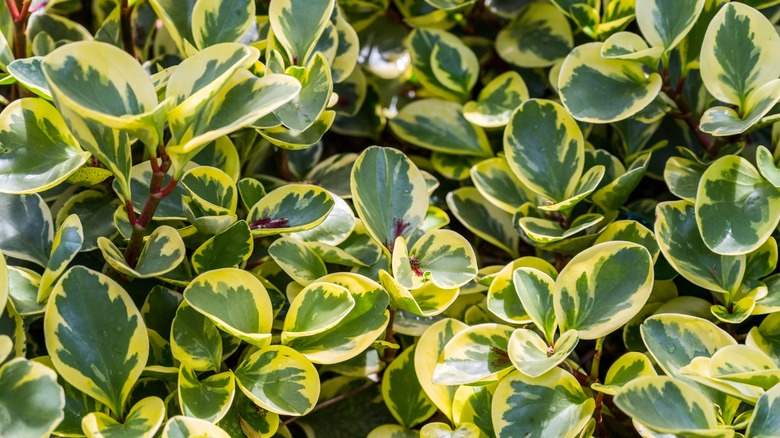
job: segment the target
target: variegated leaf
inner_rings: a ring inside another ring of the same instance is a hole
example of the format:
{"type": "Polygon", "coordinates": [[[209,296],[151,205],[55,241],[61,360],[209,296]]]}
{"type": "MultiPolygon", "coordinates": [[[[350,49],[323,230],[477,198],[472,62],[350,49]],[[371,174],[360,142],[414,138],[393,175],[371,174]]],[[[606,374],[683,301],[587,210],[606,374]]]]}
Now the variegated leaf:
{"type": "Polygon", "coordinates": [[[401,236],[396,241],[394,246],[392,264],[394,276],[402,286],[408,289],[416,289],[422,286],[425,282],[430,281],[436,286],[443,289],[459,288],[473,279],[477,274],[476,255],[467,240],[455,232],[448,230],[435,230],[427,233],[419,238],[407,254],[405,242],[401,236]]]}
{"type": "Polygon", "coordinates": [[[414,359],[416,348],[416,344],[406,349],[389,364],[384,373],[381,388],[384,402],[397,421],[404,426],[410,428],[424,421],[436,412],[436,407],[426,394],[417,378],[414,359]]]}
{"type": "Polygon", "coordinates": [[[332,94],[333,86],[330,69],[327,61],[321,53],[316,53],[310,62],[305,67],[290,67],[287,72],[301,83],[301,91],[291,100],[277,109],[273,113],[285,127],[295,131],[304,131],[308,129],[314,124],[325,109],[332,94]]]}
{"type": "Polygon", "coordinates": [[[52,251],[45,270],[41,277],[37,296],[37,300],[40,304],[45,301],[58,278],[64,273],[70,263],[82,247],[84,236],[83,228],[78,216],[70,214],[60,226],[53,240],[52,247],[52,251]]]}
{"type": "Polygon", "coordinates": [[[102,237],[98,238],[98,244],[107,262],[115,269],[123,274],[138,278],[150,278],[165,274],[176,268],[184,258],[186,249],[183,240],[176,230],[169,226],[165,225],[155,229],[144,244],[135,267],[130,266],[125,259],[123,253],[109,239],[102,237]]]}
{"type": "Polygon", "coordinates": [[[278,234],[284,232],[291,232],[307,230],[315,227],[323,222],[334,206],[334,200],[327,191],[316,186],[300,184],[288,184],[272,191],[258,201],[250,210],[247,218],[254,237],[278,234]]]}
{"type": "Polygon", "coordinates": [[[475,125],[486,128],[493,128],[505,126],[509,122],[511,113],[524,101],[529,98],[529,92],[523,79],[517,72],[508,71],[494,78],[481,90],[476,101],[468,101],[463,108],[463,116],[470,122],[475,125]]]}
{"type": "Polygon", "coordinates": [[[179,415],[170,418],[165,425],[162,431],[161,438],[186,438],[198,436],[212,438],[230,438],[230,435],[215,425],[205,420],[179,415]]]}
{"type": "Polygon", "coordinates": [[[518,257],[518,247],[520,238],[517,232],[515,232],[512,214],[500,209],[483,197],[477,189],[472,187],[463,187],[454,190],[447,194],[447,203],[455,217],[467,228],[481,238],[503,250],[511,256],[518,257]]]}
{"type": "Polygon", "coordinates": [[[553,295],[555,287],[555,282],[549,272],[545,272],[534,266],[527,267],[521,266],[513,271],[514,289],[525,312],[537,327],[544,335],[547,342],[553,342],[556,329],[556,322],[553,302],[553,295]]]}
{"type": "Polygon", "coordinates": [[[73,386],[110,407],[115,414],[122,415],[127,397],[146,364],[149,348],[146,329],[140,313],[125,290],[118,284],[106,276],[77,265],[64,274],[55,286],[50,296],[44,320],[46,347],[59,374],[73,386]]]}
{"type": "Polygon", "coordinates": [[[0,249],[7,256],[29,261],[46,268],[52,247],[54,234],[53,223],[50,210],[41,197],[36,194],[24,195],[0,194],[0,211],[4,212],[0,217],[0,249]]]}
{"type": "Polygon", "coordinates": [[[643,35],[653,47],[662,46],[666,52],[672,50],[687,34],[695,24],[704,6],[705,0],[651,0],[649,1],[641,1],[636,4],[636,17],[637,23],[643,35]]]}
{"type": "Polygon", "coordinates": [[[456,333],[468,328],[467,325],[455,319],[448,318],[437,322],[427,328],[416,344],[414,356],[414,368],[417,379],[425,393],[439,410],[443,412],[449,419],[453,419],[452,409],[454,395],[457,387],[451,386],[437,385],[433,383],[433,377],[438,358],[446,345],[456,333]]]}
{"type": "Polygon", "coordinates": [[[285,50],[290,60],[295,64],[299,65],[306,61],[327,24],[336,0],[274,0],[269,7],[269,13],[270,25],[274,35],[285,50]]]}
{"type": "Polygon", "coordinates": [[[163,400],[153,396],[142,399],[131,408],[121,423],[103,412],[94,412],[85,416],[82,421],[82,428],[85,435],[90,438],[118,438],[128,436],[143,438],[149,438],[154,437],[164,420],[165,414],[165,406],[163,400]]]}
{"type": "Polygon", "coordinates": [[[356,303],[349,290],[336,284],[317,282],[307,286],[292,300],[283,324],[281,339],[283,344],[288,344],[290,340],[300,337],[304,337],[319,334],[335,327],[354,309],[356,303]]]}
{"type": "Polygon", "coordinates": [[[178,309],[172,323],[170,336],[172,356],[181,362],[183,366],[196,370],[218,370],[222,361],[223,347],[222,339],[216,325],[208,318],[184,301],[178,309]]]}
{"type": "Polygon", "coordinates": [[[768,391],[759,397],[747,428],[746,437],[752,437],[772,436],[780,433],[780,412],[778,402],[780,395],[780,385],[768,391]]]}
{"type": "Polygon", "coordinates": [[[192,369],[182,366],[179,371],[178,382],[178,398],[183,413],[189,417],[203,419],[213,423],[219,422],[227,413],[234,399],[235,393],[235,378],[231,371],[213,375],[201,380],[192,369]]]}
{"type": "Polygon", "coordinates": [[[289,237],[282,237],[272,243],[268,249],[268,253],[285,272],[294,280],[302,286],[307,286],[327,274],[327,269],[322,259],[318,256],[316,252],[304,243],[296,239],[289,237]]]}
{"type": "Polygon", "coordinates": [[[541,376],[561,363],[573,352],[579,340],[576,330],[570,330],[562,334],[552,345],[548,345],[537,333],[531,330],[520,328],[513,332],[508,344],[508,355],[513,364],[521,373],[534,378],[541,376]]]}
{"type": "Polygon", "coordinates": [[[495,44],[496,50],[501,58],[515,65],[526,68],[547,67],[568,55],[574,44],[571,28],[564,14],[551,4],[544,2],[532,2],[523,7],[511,22],[497,34],[495,44]]]}
{"type": "Polygon", "coordinates": [[[63,390],[57,383],[57,375],[53,370],[42,364],[21,358],[16,358],[5,363],[0,369],[0,408],[5,412],[0,421],[0,431],[4,436],[35,437],[48,437],[62,420],[64,415],[65,399],[63,390]]]}
{"type": "Polygon", "coordinates": [[[193,5],[191,17],[191,22],[193,41],[200,50],[219,43],[236,42],[248,31],[255,18],[255,4],[252,0],[230,1],[223,1],[197,0],[193,5]]]}
{"type": "Polygon", "coordinates": [[[479,383],[487,383],[499,380],[513,369],[512,363],[507,352],[509,340],[513,331],[512,327],[496,324],[482,324],[467,328],[455,334],[445,347],[434,370],[433,383],[441,385],[453,385],[479,383]]]}
{"type": "Polygon", "coordinates": [[[210,238],[194,251],[191,258],[193,267],[198,274],[211,270],[222,268],[235,267],[245,262],[252,254],[254,247],[254,239],[252,238],[250,229],[246,221],[240,220],[231,226],[226,230],[210,238]]]}
{"type": "Polygon", "coordinates": [[[592,389],[611,395],[615,395],[626,384],[640,377],[651,376],[656,376],[657,373],[650,360],[645,354],[637,352],[628,352],[617,359],[610,367],[607,373],[603,384],[596,383],[592,385],[592,389]]]}
{"type": "Polygon", "coordinates": [[[185,301],[198,311],[214,322],[217,326],[231,334],[251,344],[261,348],[269,344],[271,336],[270,332],[273,319],[273,307],[265,287],[259,279],[249,272],[233,268],[224,268],[206,272],[195,278],[183,292],[185,301]]]}

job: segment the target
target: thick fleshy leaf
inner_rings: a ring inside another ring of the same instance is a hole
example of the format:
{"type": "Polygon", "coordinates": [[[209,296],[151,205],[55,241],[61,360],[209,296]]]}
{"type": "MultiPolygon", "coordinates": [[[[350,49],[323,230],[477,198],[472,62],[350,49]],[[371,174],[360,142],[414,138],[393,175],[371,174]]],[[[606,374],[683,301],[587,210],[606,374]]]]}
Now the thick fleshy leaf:
{"type": "Polygon", "coordinates": [[[397,239],[394,247],[392,264],[394,275],[401,285],[409,289],[417,289],[429,280],[439,288],[448,289],[461,287],[473,279],[477,274],[476,255],[467,240],[455,232],[448,230],[435,230],[427,233],[418,239],[407,255],[406,250],[406,244],[400,245],[403,237],[397,239]]]}
{"type": "Polygon", "coordinates": [[[473,166],[470,171],[471,179],[481,195],[488,199],[490,203],[511,214],[527,202],[536,203],[537,194],[530,190],[516,175],[505,157],[497,157],[484,160],[473,166]]]}
{"type": "Polygon", "coordinates": [[[410,55],[415,74],[421,84],[433,94],[451,101],[462,101],[466,99],[468,94],[466,88],[456,78],[464,79],[470,82],[475,80],[479,65],[474,64],[476,60],[469,49],[461,47],[463,44],[459,38],[452,34],[442,30],[430,28],[415,28],[409,34],[404,43],[410,55]],[[454,77],[448,77],[444,69],[453,68],[454,77]],[[446,56],[453,56],[452,60],[447,62],[446,56]],[[453,63],[448,66],[441,62],[453,63]],[[445,79],[443,83],[439,78],[445,79]]]}
{"type": "Polygon", "coordinates": [[[349,290],[336,284],[318,282],[307,285],[292,301],[284,321],[281,338],[282,343],[286,344],[291,339],[319,334],[332,328],[340,323],[352,310],[355,306],[355,300],[349,290]]]}
{"type": "Polygon", "coordinates": [[[416,344],[406,349],[391,362],[385,370],[381,388],[384,401],[389,410],[400,424],[410,428],[424,421],[436,412],[436,407],[426,394],[417,378],[414,357],[416,349],[416,344]]]}
{"type": "Polygon", "coordinates": [[[460,104],[439,99],[424,99],[415,101],[403,107],[395,118],[391,119],[389,124],[394,134],[403,140],[430,150],[459,155],[469,155],[486,157],[493,155],[487,136],[481,127],[472,125],[463,115],[463,108],[460,104]]]}
{"type": "Polygon", "coordinates": [[[443,86],[461,96],[468,96],[476,83],[479,75],[479,60],[472,50],[458,38],[443,36],[433,47],[430,57],[430,67],[436,80],[443,86]]]}
{"type": "Polygon", "coordinates": [[[62,117],[52,105],[41,99],[27,98],[12,102],[0,114],[0,147],[4,151],[0,156],[0,191],[7,193],[26,193],[42,191],[57,185],[67,178],[87,161],[89,154],[83,151],[68,130],[62,117]]]}
{"type": "Polygon", "coordinates": [[[421,438],[460,438],[477,437],[481,435],[480,429],[475,425],[471,423],[460,423],[457,428],[453,431],[451,427],[444,423],[436,422],[432,423],[428,423],[421,428],[420,435],[421,438]]]}
{"type": "Polygon", "coordinates": [[[741,134],[749,129],[771,111],[780,98],[780,80],[772,80],[752,92],[748,95],[740,112],[735,111],[732,107],[717,106],[710,108],[702,115],[700,125],[702,131],[717,136],[725,136],[741,134]]]}
{"type": "Polygon", "coordinates": [[[662,85],[662,80],[659,74],[653,73],[646,75],[643,70],[641,64],[630,61],[601,58],[602,43],[588,43],[576,47],[567,57],[563,63],[558,83],[563,104],[576,120],[593,123],[609,123],[625,119],[639,112],[655,99],[662,85]]]}
{"type": "Polygon", "coordinates": [[[760,396],[756,404],[751,418],[747,428],[746,437],[752,437],[777,436],[780,432],[780,393],[780,384],[760,396]]]}
{"type": "Polygon", "coordinates": [[[379,284],[360,275],[351,273],[336,273],[321,278],[320,281],[335,284],[345,288],[351,293],[355,304],[351,311],[332,328],[319,333],[303,337],[298,337],[287,340],[287,345],[306,356],[310,360],[315,363],[330,364],[344,361],[352,358],[364,351],[379,337],[389,321],[389,313],[386,308],[389,303],[389,297],[379,284]]]}
{"type": "Polygon", "coordinates": [[[191,48],[194,44],[194,40],[192,30],[192,11],[197,0],[150,0],[149,2],[156,14],[160,19],[176,45],[180,53],[186,56],[189,52],[187,47],[191,48]]]}
{"type": "Polygon", "coordinates": [[[195,251],[192,256],[192,266],[198,274],[211,270],[222,268],[235,267],[240,265],[248,259],[252,253],[254,246],[254,242],[248,225],[246,221],[238,221],[225,231],[210,238],[199,247],[195,251]]]}
{"type": "Polygon", "coordinates": [[[421,172],[403,153],[394,149],[373,146],[366,149],[358,158],[353,168],[350,181],[353,199],[357,213],[372,237],[389,249],[400,235],[408,240],[422,223],[428,207],[428,195],[425,181],[421,172]]]}
{"type": "Polygon", "coordinates": [[[605,336],[625,324],[643,307],[652,292],[653,276],[653,263],[648,250],[639,244],[618,241],[601,243],[580,253],[571,260],[561,272],[556,281],[554,296],[556,319],[562,331],[576,329],[581,339],[594,339],[605,336]]]}
{"type": "Polygon", "coordinates": [[[82,421],[82,429],[88,438],[119,438],[129,436],[141,438],[149,438],[154,437],[164,420],[165,414],[165,404],[160,398],[152,396],[142,399],[132,407],[121,423],[103,412],[93,412],[85,416],[82,421]]]}
{"type": "Polygon", "coordinates": [[[183,292],[185,301],[214,322],[217,326],[231,334],[251,344],[262,348],[270,343],[270,333],[273,320],[273,307],[265,287],[257,277],[246,271],[234,268],[224,268],[206,272],[195,278],[183,292]]]}
{"type": "Polygon", "coordinates": [[[605,211],[614,210],[618,210],[626,202],[642,180],[644,176],[650,161],[650,155],[642,155],[633,162],[627,172],[621,175],[597,190],[592,194],[591,199],[594,203],[605,211]]]}
{"type": "MultiPolygon", "coordinates": [[[[41,277],[37,298],[37,302],[44,302],[49,295],[56,281],[65,271],[72,260],[81,249],[84,237],[83,227],[77,215],[70,215],[60,226],[55,235],[52,246],[52,251],[45,270],[41,277]]],[[[5,300],[0,299],[0,304],[5,300]]]]}
{"type": "Polygon", "coordinates": [[[497,438],[507,438],[521,436],[539,438],[555,436],[570,438],[577,437],[581,429],[583,429],[595,408],[595,401],[584,394],[580,385],[572,375],[559,368],[554,368],[549,372],[537,378],[530,378],[517,371],[504,378],[496,388],[492,403],[492,416],[497,438]]]}
{"type": "Polygon", "coordinates": [[[671,433],[702,431],[717,428],[717,420],[711,403],[705,395],[689,384],[670,377],[662,376],[655,377],[649,376],[631,381],[622,388],[614,398],[615,403],[620,409],[631,417],[654,430],[671,433]]]}
{"type": "Polygon", "coordinates": [[[481,90],[476,101],[468,101],[463,108],[463,115],[471,123],[480,127],[493,128],[505,126],[509,122],[511,113],[524,101],[529,98],[529,92],[523,79],[517,72],[509,71],[494,78],[481,90]]]}
{"type": "Polygon", "coordinates": [[[780,75],[780,36],[774,30],[772,23],[762,14],[749,6],[739,3],[728,3],[721,8],[709,24],[702,45],[700,62],[703,82],[709,92],[718,100],[744,108],[747,98],[752,92],[780,75]]]}
{"type": "Polygon", "coordinates": [[[317,41],[328,23],[336,0],[275,0],[269,7],[270,26],[276,39],[286,51],[288,56],[294,63],[299,65],[307,60],[317,41]]]}
{"type": "Polygon", "coordinates": [[[302,85],[300,93],[287,103],[279,108],[273,113],[285,127],[295,131],[305,131],[315,123],[320,115],[325,110],[333,90],[333,85],[329,66],[327,61],[321,53],[316,53],[306,67],[293,67],[288,69],[288,73],[295,77],[302,85]]]}
{"type": "Polygon", "coordinates": [[[605,378],[604,384],[593,384],[592,389],[611,395],[617,394],[621,387],[634,380],[641,377],[658,375],[649,358],[645,354],[637,352],[628,352],[617,359],[609,369],[605,378]]]}
{"type": "Polygon", "coordinates": [[[573,46],[573,37],[570,25],[564,14],[557,8],[547,2],[533,2],[523,7],[511,22],[496,35],[495,48],[501,58],[515,65],[526,68],[547,67],[568,55],[573,46]]]}
{"type": "Polygon", "coordinates": [[[125,290],[110,278],[104,275],[77,265],[66,273],[55,286],[50,296],[44,320],[46,347],[59,374],[73,386],[110,407],[115,414],[122,415],[127,397],[146,364],[149,348],[149,343],[145,326],[140,313],[125,290]]]}
{"type": "Polygon", "coordinates": [[[414,368],[417,378],[423,390],[437,408],[443,412],[448,418],[452,419],[452,404],[457,387],[451,386],[437,385],[433,383],[433,375],[439,357],[444,348],[456,333],[468,328],[467,325],[455,319],[448,318],[432,324],[423,334],[417,342],[414,357],[414,368]]]}
{"type": "Polygon", "coordinates": [[[206,0],[200,0],[195,2],[192,9],[191,22],[193,38],[196,46],[201,49],[220,43],[231,42],[236,42],[247,32],[254,21],[255,13],[255,4],[252,0],[230,1],[221,1],[217,2],[206,0]]]}
{"type": "Polygon", "coordinates": [[[356,226],[355,215],[349,204],[340,196],[331,193],[334,203],[334,207],[322,223],[316,227],[309,230],[295,233],[290,236],[303,240],[309,243],[319,243],[329,245],[338,245],[344,242],[352,233],[356,226]]]}
{"type": "MultiPolygon", "coordinates": [[[[12,266],[8,266],[6,277],[7,281],[0,279],[0,289],[6,287],[6,295],[7,301],[12,309],[18,314],[23,317],[35,315],[42,315],[45,310],[45,303],[38,303],[37,297],[41,276],[35,272],[30,270],[12,266]]],[[[4,267],[0,269],[0,273],[6,270],[4,257],[0,255],[1,260],[0,262],[4,267]]],[[[2,297],[3,293],[0,291],[0,301],[7,302],[2,297]]]]}
{"type": "Polygon", "coordinates": [[[204,204],[210,207],[216,207],[233,212],[236,210],[238,203],[238,197],[237,188],[231,177],[226,173],[217,168],[206,166],[198,166],[191,169],[184,174],[181,179],[181,183],[187,190],[192,198],[196,198],[204,204]]]}
{"type": "Polygon", "coordinates": [[[182,438],[197,437],[220,438],[230,438],[229,434],[215,425],[205,420],[178,415],[170,418],[163,429],[161,438],[182,438]]]}
{"type": "Polygon", "coordinates": [[[564,333],[555,341],[554,345],[548,345],[536,332],[526,329],[516,329],[509,340],[508,349],[509,357],[513,364],[521,373],[534,378],[541,376],[568,358],[573,351],[579,340],[576,330],[570,330],[564,333]]]}
{"type": "Polygon", "coordinates": [[[194,371],[182,365],[179,371],[178,384],[178,391],[179,403],[182,409],[182,413],[190,417],[202,419],[215,423],[219,421],[225,416],[233,401],[235,393],[235,378],[231,371],[213,375],[201,380],[194,371]]]}
{"type": "Polygon", "coordinates": [[[729,155],[714,162],[702,175],[696,199],[696,219],[704,242],[711,251],[725,255],[737,255],[746,254],[755,250],[767,240],[780,221],[780,191],[761,177],[758,171],[746,159],[733,155],[729,155]]]}
{"type": "Polygon", "coordinates": [[[236,391],[233,403],[232,403],[228,412],[217,425],[231,435],[229,436],[238,436],[255,433],[261,438],[272,437],[280,427],[279,415],[260,408],[240,391],[236,391]]]}
{"type": "Polygon", "coordinates": [[[254,237],[278,234],[284,232],[292,232],[306,230],[313,228],[323,222],[334,206],[333,198],[327,191],[316,186],[300,184],[287,184],[270,192],[259,200],[250,210],[247,218],[254,237]]]}
{"type": "Polygon", "coordinates": [[[44,58],[40,56],[33,56],[28,58],[19,59],[12,62],[7,67],[9,74],[26,88],[32,91],[39,96],[47,100],[52,100],[52,93],[43,71],[42,63],[44,58]]]}
{"type": "Polygon", "coordinates": [[[499,380],[514,368],[508,354],[508,342],[514,330],[508,326],[496,324],[481,324],[460,331],[447,343],[434,370],[433,383],[441,385],[453,385],[479,383],[487,383],[499,380]]]}
{"type": "Polygon", "coordinates": [[[5,194],[0,194],[0,211],[4,212],[0,217],[0,249],[7,256],[29,261],[46,268],[51,250],[54,235],[53,222],[49,208],[38,194],[25,195],[5,194]]]}
{"type": "Polygon", "coordinates": [[[108,239],[103,237],[98,238],[98,244],[107,262],[116,270],[126,275],[138,278],[150,278],[162,275],[175,269],[184,259],[186,249],[183,240],[177,231],[170,226],[164,225],[155,229],[144,244],[135,267],[131,267],[124,258],[124,254],[108,239]]]}
{"type": "Polygon", "coordinates": [[[714,378],[756,386],[766,390],[770,389],[780,382],[780,370],[772,359],[765,353],[757,348],[745,345],[735,345],[722,348],[714,354],[709,362],[710,374],[714,378]]]}
{"type": "Polygon", "coordinates": [[[477,425],[483,433],[489,436],[495,436],[491,415],[493,394],[499,382],[481,386],[462,385],[457,388],[453,401],[453,420],[454,424],[461,424],[465,422],[470,422],[477,425]]]}
{"type": "Polygon", "coordinates": [[[574,193],[584,168],[584,142],[582,134],[577,124],[563,107],[551,101],[532,99],[526,101],[515,110],[504,134],[504,150],[510,167],[523,184],[535,192],[557,203],[570,198],[574,193]],[[533,130],[526,127],[535,126],[533,130]]]}
{"type": "Polygon", "coordinates": [[[312,409],[317,401],[320,390],[320,381],[315,367],[301,354],[289,347],[278,345],[274,345],[262,349],[249,356],[241,362],[235,372],[236,379],[239,387],[249,398],[262,408],[279,414],[297,416],[304,415],[312,409]]]}
{"type": "Polygon", "coordinates": [[[655,263],[660,252],[660,248],[654,235],[650,230],[640,223],[634,220],[621,220],[610,223],[599,235],[594,244],[610,241],[626,241],[636,243],[645,247],[651,255],[655,263]]]}
{"type": "Polygon", "coordinates": [[[640,35],[630,32],[617,32],[606,39],[601,49],[601,53],[604,58],[635,61],[640,62],[652,67],[657,65],[659,58],[664,54],[664,47],[649,47],[645,41],[640,35]]]}
{"type": "Polygon", "coordinates": [[[322,259],[318,256],[316,252],[304,243],[296,239],[289,237],[282,237],[272,243],[268,249],[268,253],[285,272],[294,280],[302,286],[307,286],[327,274],[327,269],[322,259]]]}
{"type": "Polygon", "coordinates": [[[695,24],[704,6],[705,0],[652,0],[648,1],[641,1],[636,4],[636,17],[637,23],[643,35],[652,46],[661,46],[667,51],[673,49],[687,34],[695,24]]]}
{"type": "Polygon", "coordinates": [[[98,248],[97,241],[99,237],[111,238],[118,232],[112,218],[114,212],[121,202],[116,198],[95,190],[85,190],[69,198],[58,212],[56,220],[56,224],[62,224],[69,215],[74,214],[79,217],[83,227],[84,237],[81,251],[90,251],[98,248]]]}
{"type": "Polygon", "coordinates": [[[223,347],[222,339],[216,325],[208,318],[185,302],[179,306],[172,324],[170,338],[173,357],[180,361],[182,365],[195,370],[218,370],[222,361],[223,347]]]}
{"type": "Polygon", "coordinates": [[[459,288],[442,289],[438,287],[432,282],[427,282],[413,290],[409,290],[402,285],[384,269],[378,270],[378,279],[390,296],[393,306],[397,307],[423,317],[429,317],[437,315],[443,312],[454,302],[457,297],[459,292],[459,288]]]}
{"type": "Polygon", "coordinates": [[[656,210],[655,234],[662,252],[669,263],[685,278],[695,284],[706,289],[722,293],[730,293],[736,291],[741,283],[746,267],[746,259],[744,255],[728,256],[714,253],[704,244],[697,224],[694,205],[686,201],[673,201],[659,204],[656,210]]]}
{"type": "Polygon", "coordinates": [[[641,335],[648,350],[661,368],[666,374],[676,378],[685,378],[679,373],[679,369],[689,364],[696,357],[710,357],[719,349],[731,345],[736,345],[736,341],[732,337],[709,321],[692,316],[676,314],[661,314],[649,317],[641,326],[641,335]]]}
{"type": "Polygon", "coordinates": [[[169,106],[169,102],[158,106],[157,94],[149,77],[138,62],[123,50],[110,44],[94,41],[85,41],[64,45],[48,55],[43,62],[43,71],[51,88],[52,94],[59,108],[65,107],[87,120],[113,128],[125,130],[141,140],[150,148],[155,149],[160,140],[165,111],[169,106]],[[83,90],[90,90],[87,94],[83,90]]]}
{"type": "MultiPolygon", "coordinates": [[[[171,127],[174,145],[166,148],[178,171],[193,157],[212,141],[249,125],[256,120],[267,115],[292,99],[301,91],[301,85],[294,77],[278,74],[268,74],[260,79],[244,69],[234,72],[227,81],[197,113],[191,115],[183,111],[175,115],[181,117],[181,126],[171,127]]],[[[174,110],[177,110],[189,101],[185,101],[174,110]]],[[[167,115],[171,120],[173,111],[167,115]]]]}
{"type": "Polygon", "coordinates": [[[483,197],[477,189],[472,187],[462,187],[447,193],[447,203],[455,217],[467,228],[481,238],[503,250],[514,257],[518,257],[519,234],[515,232],[512,214],[500,209],[483,197]]]}
{"type": "Polygon", "coordinates": [[[548,342],[553,342],[556,329],[556,322],[553,301],[553,295],[555,287],[555,281],[548,273],[534,267],[521,267],[514,270],[513,277],[515,291],[525,312],[539,330],[541,330],[548,342]]]}
{"type": "MultiPolygon", "coordinates": [[[[537,269],[543,272],[548,276],[557,276],[557,272],[550,264],[543,260],[535,257],[522,257],[506,265],[493,275],[493,278],[488,288],[486,306],[491,313],[501,319],[511,324],[526,324],[532,321],[520,300],[513,272],[522,267],[537,269]]],[[[550,297],[548,310],[552,312],[552,302],[550,297]]],[[[552,294],[552,286],[549,293],[552,294]]]]}
{"type": "Polygon", "coordinates": [[[21,358],[16,358],[4,364],[0,369],[0,408],[5,412],[0,421],[0,433],[6,436],[19,436],[42,437],[49,436],[64,416],[65,399],[63,390],[57,383],[57,375],[53,370],[42,364],[21,358]]]}

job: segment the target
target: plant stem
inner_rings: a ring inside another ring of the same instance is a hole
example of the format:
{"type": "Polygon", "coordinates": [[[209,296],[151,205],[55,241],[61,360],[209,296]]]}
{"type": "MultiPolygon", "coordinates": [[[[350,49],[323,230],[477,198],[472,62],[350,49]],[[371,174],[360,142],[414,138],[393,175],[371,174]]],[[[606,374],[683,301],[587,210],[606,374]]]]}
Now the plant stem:
{"type": "Polygon", "coordinates": [[[681,78],[677,85],[673,87],[669,80],[668,70],[663,70],[662,75],[663,83],[662,90],[668,97],[672,99],[679,109],[679,114],[673,114],[674,117],[682,119],[686,122],[691,130],[696,136],[702,146],[711,158],[717,156],[716,144],[713,138],[708,134],[702,131],[700,127],[700,121],[693,113],[689,105],[682,97],[682,92],[685,80],[681,78]]]}
{"type": "MultiPolygon", "coordinates": [[[[394,333],[393,328],[396,311],[392,306],[389,310],[389,319],[386,331],[385,341],[392,344],[394,333]]],[[[383,361],[386,363],[390,363],[395,357],[395,349],[389,348],[385,348],[383,356],[383,361]]]]}
{"type": "MultiPolygon", "coordinates": [[[[355,389],[342,394],[327,400],[317,405],[310,411],[308,415],[328,407],[336,404],[349,398],[372,388],[379,384],[379,381],[371,381],[355,389]]],[[[297,417],[291,417],[282,422],[281,426],[286,426],[293,423],[303,417],[295,416],[297,417]]]]}
{"type": "Polygon", "coordinates": [[[591,364],[590,379],[591,381],[595,382],[599,380],[598,377],[600,364],[600,360],[602,355],[604,339],[603,337],[596,339],[595,353],[591,364]]]}
{"type": "Polygon", "coordinates": [[[132,7],[128,5],[128,0],[122,0],[121,5],[121,28],[124,50],[134,58],[136,58],[136,54],[132,31],[132,7]]]}
{"type": "Polygon", "coordinates": [[[146,230],[152,219],[161,201],[173,192],[178,182],[177,178],[172,178],[166,186],[162,186],[165,176],[171,164],[170,160],[163,150],[162,157],[162,163],[158,165],[157,161],[158,157],[151,157],[151,166],[153,171],[150,183],[150,193],[139,216],[137,218],[130,200],[126,201],[126,208],[130,222],[133,226],[133,231],[131,235],[129,243],[124,255],[127,262],[133,268],[136,266],[143,242],[146,230]]]}
{"type": "MultiPolygon", "coordinates": [[[[12,18],[14,29],[14,41],[13,54],[15,59],[22,59],[27,57],[26,30],[27,22],[30,15],[30,5],[32,0],[24,0],[19,10],[15,0],[5,0],[7,6],[12,18]]],[[[24,90],[21,85],[17,83],[13,86],[12,90],[11,101],[24,96],[24,90]]]]}
{"type": "Polygon", "coordinates": [[[277,156],[277,163],[280,175],[285,181],[295,181],[296,179],[291,170],[289,164],[289,151],[283,148],[279,148],[277,156]]]}
{"type": "Polygon", "coordinates": [[[604,393],[598,392],[595,398],[595,405],[593,417],[595,418],[596,422],[596,427],[601,438],[605,438],[609,436],[607,432],[606,428],[603,422],[602,412],[604,396],[604,393]]]}

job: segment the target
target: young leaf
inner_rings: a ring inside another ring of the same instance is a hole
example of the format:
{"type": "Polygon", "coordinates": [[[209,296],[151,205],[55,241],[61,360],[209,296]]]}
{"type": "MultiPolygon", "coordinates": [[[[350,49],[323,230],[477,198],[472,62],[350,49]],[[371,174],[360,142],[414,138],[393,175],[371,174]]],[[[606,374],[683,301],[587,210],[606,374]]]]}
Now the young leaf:
{"type": "Polygon", "coordinates": [[[268,13],[273,34],[284,48],[293,64],[301,65],[307,60],[317,41],[328,23],[336,0],[273,0],[269,7],[268,13]]]}
{"type": "Polygon", "coordinates": [[[518,329],[513,332],[508,344],[508,355],[513,364],[521,373],[534,378],[541,376],[565,360],[574,350],[579,340],[576,330],[570,330],[562,334],[553,345],[548,345],[536,332],[526,329],[518,329]]]}
{"type": "Polygon", "coordinates": [[[53,223],[50,210],[41,197],[37,194],[23,195],[0,194],[0,211],[4,212],[0,219],[0,249],[7,256],[29,261],[46,268],[51,251],[54,234],[53,223]]]}
{"type": "Polygon", "coordinates": [[[248,31],[254,20],[255,15],[255,4],[253,0],[230,1],[220,1],[198,0],[193,4],[191,20],[192,32],[195,45],[201,49],[220,43],[236,42],[248,31]]]}
{"type": "Polygon", "coordinates": [[[291,339],[319,334],[332,328],[340,323],[352,310],[355,306],[355,300],[347,288],[334,284],[318,282],[306,286],[292,301],[284,321],[281,338],[283,344],[287,344],[291,339]]]}
{"type": "Polygon", "coordinates": [[[258,201],[250,210],[247,217],[254,237],[278,234],[284,232],[291,232],[307,230],[313,228],[323,222],[334,206],[334,200],[327,191],[316,186],[299,184],[288,184],[272,191],[258,201]]]}
{"type": "Polygon", "coordinates": [[[65,271],[68,265],[81,249],[84,237],[83,227],[77,215],[70,215],[61,225],[55,235],[52,246],[52,252],[43,275],[41,276],[37,299],[39,303],[44,302],[49,295],[56,281],[65,271]]]}
{"type": "Polygon", "coordinates": [[[118,422],[107,414],[100,412],[93,412],[85,416],[82,422],[82,428],[87,437],[103,437],[107,438],[128,436],[133,436],[141,438],[149,438],[154,437],[164,420],[165,414],[165,404],[159,397],[148,397],[141,400],[132,407],[122,423],[118,422]]]}

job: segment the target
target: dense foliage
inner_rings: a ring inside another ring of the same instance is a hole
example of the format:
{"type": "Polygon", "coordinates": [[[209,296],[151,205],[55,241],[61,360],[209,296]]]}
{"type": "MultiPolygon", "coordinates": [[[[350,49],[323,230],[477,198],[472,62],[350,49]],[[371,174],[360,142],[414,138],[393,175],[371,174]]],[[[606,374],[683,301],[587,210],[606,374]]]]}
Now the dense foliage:
{"type": "Polygon", "coordinates": [[[780,216],[780,47],[777,0],[30,0],[6,0],[0,14],[0,435],[7,437],[83,436],[96,437],[607,437],[780,437],[780,279],[776,233],[780,216]]]}

